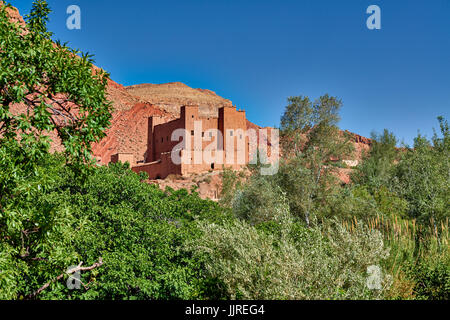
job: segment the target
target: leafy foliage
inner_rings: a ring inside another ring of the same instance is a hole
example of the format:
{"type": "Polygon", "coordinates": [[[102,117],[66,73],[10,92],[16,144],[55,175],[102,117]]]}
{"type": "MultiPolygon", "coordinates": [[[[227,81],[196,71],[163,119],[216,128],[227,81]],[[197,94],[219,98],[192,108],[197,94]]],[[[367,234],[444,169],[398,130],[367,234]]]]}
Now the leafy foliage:
{"type": "Polygon", "coordinates": [[[434,137],[432,145],[426,138],[419,135],[415,140],[414,150],[409,150],[396,167],[395,177],[397,183],[392,187],[399,195],[407,200],[409,204],[409,215],[414,218],[425,221],[432,219],[435,221],[440,221],[450,217],[450,143],[448,125],[441,117],[440,119],[442,138],[434,137]]]}
{"type": "Polygon", "coordinates": [[[258,224],[263,222],[274,221],[283,222],[287,215],[289,215],[289,206],[286,198],[281,189],[263,176],[256,175],[258,176],[252,176],[251,180],[241,189],[236,192],[232,202],[232,209],[236,217],[246,220],[252,225],[258,224]]]}
{"type": "Polygon", "coordinates": [[[364,299],[381,297],[385,289],[390,284],[390,277],[386,274],[382,280],[383,286],[381,290],[370,291],[366,285],[367,277],[366,270],[369,265],[377,264],[388,255],[388,251],[384,248],[381,234],[377,232],[369,232],[362,227],[357,232],[351,233],[341,226],[334,224],[324,231],[318,228],[307,229],[300,224],[285,221],[279,228],[284,229],[281,233],[263,232],[243,221],[236,220],[222,225],[203,222],[199,224],[204,236],[198,241],[192,242],[190,247],[196,252],[198,257],[206,258],[206,270],[211,277],[218,278],[224,283],[228,298],[235,299],[364,299]]]}
{"type": "Polygon", "coordinates": [[[435,259],[431,259],[427,257],[424,259],[419,261],[415,264],[411,264],[407,266],[407,276],[413,280],[415,285],[413,289],[417,299],[444,300],[449,300],[450,296],[450,263],[449,256],[440,255],[435,259]]]}
{"type": "Polygon", "coordinates": [[[399,158],[398,152],[396,148],[397,144],[397,140],[394,134],[385,129],[381,135],[372,132],[372,145],[370,150],[363,162],[359,166],[356,171],[352,176],[353,181],[358,184],[363,184],[367,186],[372,190],[379,188],[388,184],[391,177],[394,166],[394,161],[399,158]]]}
{"type": "Polygon", "coordinates": [[[286,193],[292,213],[299,217],[303,216],[306,224],[310,224],[311,217],[315,219],[318,213],[317,208],[323,206],[327,198],[333,195],[333,188],[336,184],[336,178],[335,174],[340,160],[351,154],[353,149],[347,136],[340,133],[336,123],[340,120],[338,113],[342,105],[342,101],[335,97],[330,97],[327,93],[312,103],[308,97],[289,97],[289,103],[281,119],[281,127],[283,139],[283,153],[286,158],[281,164],[276,180],[281,189],[286,193]]]}
{"type": "Polygon", "coordinates": [[[26,26],[11,21],[7,10],[10,6],[0,5],[0,155],[0,196],[1,206],[5,206],[6,197],[16,195],[15,184],[35,173],[35,163],[48,152],[50,143],[49,134],[55,130],[66,151],[68,162],[77,163],[90,161],[90,144],[103,137],[111,115],[111,107],[105,96],[106,84],[109,76],[103,70],[93,68],[91,55],[81,53],[51,39],[52,34],[48,32],[46,26],[50,10],[45,0],[34,1],[31,13],[26,18],[27,22],[26,26]],[[22,113],[15,112],[13,107],[21,104],[22,113]]]}
{"type": "Polygon", "coordinates": [[[201,282],[201,261],[190,258],[191,254],[182,249],[184,241],[195,239],[198,232],[192,222],[196,219],[206,219],[218,221],[226,217],[215,202],[201,200],[196,193],[190,194],[185,190],[163,192],[153,185],[142,184],[140,176],[120,164],[96,168],[85,182],[76,182],[70,169],[59,165],[49,165],[47,171],[52,181],[46,185],[44,193],[34,195],[33,206],[23,199],[17,206],[17,210],[24,208],[31,209],[36,214],[42,213],[44,208],[48,208],[45,212],[53,219],[30,236],[24,237],[22,246],[26,247],[26,254],[20,254],[21,246],[11,239],[1,243],[8,250],[3,250],[0,262],[7,272],[2,281],[9,285],[2,286],[1,298],[28,297],[45,283],[50,282],[72,265],[77,265],[82,261],[88,266],[102,258],[104,262],[102,266],[90,272],[83,273],[81,281],[90,288],[72,291],[65,286],[65,280],[52,283],[49,288],[40,293],[39,298],[48,299],[138,299],[202,298],[202,291],[208,289],[207,281],[201,282]]]}
{"type": "MultiPolygon", "coordinates": [[[[401,206],[406,209],[397,211],[399,216],[406,211],[410,218],[418,219],[422,223],[432,220],[436,223],[450,217],[450,188],[450,149],[448,124],[443,117],[438,117],[442,138],[436,132],[431,141],[419,134],[415,139],[413,148],[405,148],[400,151],[396,151],[396,140],[392,133],[385,130],[382,136],[374,135],[374,143],[369,156],[358,168],[352,178],[355,183],[366,186],[374,196],[381,191],[385,193],[389,193],[404,200],[406,204],[401,206]]],[[[384,208],[388,209],[385,203],[384,208]]]]}

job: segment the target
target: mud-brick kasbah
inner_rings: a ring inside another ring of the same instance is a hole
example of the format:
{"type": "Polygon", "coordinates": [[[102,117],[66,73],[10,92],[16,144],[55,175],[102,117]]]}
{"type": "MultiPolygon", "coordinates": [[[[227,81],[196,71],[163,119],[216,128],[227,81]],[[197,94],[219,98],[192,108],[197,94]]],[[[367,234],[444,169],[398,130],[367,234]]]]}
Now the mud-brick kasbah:
{"type": "MultiPolygon", "coordinates": [[[[147,132],[141,132],[147,135],[147,150],[144,156],[144,163],[136,164],[133,154],[129,153],[117,153],[111,156],[111,162],[128,162],[133,165],[132,170],[136,172],[144,171],[148,174],[150,179],[165,179],[169,174],[180,175],[185,175],[217,170],[221,170],[223,166],[237,170],[249,162],[251,146],[247,130],[245,111],[232,106],[225,106],[218,108],[218,115],[200,115],[198,105],[186,105],[180,107],[180,117],[173,120],[168,120],[161,116],[149,116],[147,132]],[[211,144],[216,145],[213,149],[221,154],[219,159],[213,150],[211,155],[214,160],[206,161],[202,157],[199,162],[194,160],[195,151],[200,151],[200,155],[211,144]],[[185,133],[180,144],[178,139],[173,139],[172,134],[180,129],[185,133]],[[172,153],[179,153],[181,159],[191,158],[178,163],[172,159],[172,153]],[[201,150],[196,149],[195,137],[200,138],[201,150]],[[231,146],[229,151],[225,153],[226,146],[231,146]],[[191,139],[190,143],[186,143],[185,139],[191,139]]],[[[266,132],[271,132],[270,128],[265,128],[264,137],[268,136],[266,132]]],[[[266,147],[270,155],[270,145],[266,147]]],[[[258,133],[254,134],[258,142],[258,133]]]]}

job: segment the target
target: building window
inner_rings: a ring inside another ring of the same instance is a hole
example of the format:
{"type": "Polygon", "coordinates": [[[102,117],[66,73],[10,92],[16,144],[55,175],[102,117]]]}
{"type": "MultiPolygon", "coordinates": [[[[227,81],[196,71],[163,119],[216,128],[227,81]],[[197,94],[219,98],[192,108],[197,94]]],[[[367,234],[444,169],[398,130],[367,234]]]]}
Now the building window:
{"type": "Polygon", "coordinates": [[[202,132],[202,137],[204,137],[204,132],[202,132]]]}
{"type": "Polygon", "coordinates": [[[194,134],[194,130],[191,130],[191,136],[195,135],[194,134]]]}
{"type": "Polygon", "coordinates": [[[230,136],[233,136],[233,130],[230,130],[230,136]]]}
{"type": "Polygon", "coordinates": [[[240,135],[240,139],[242,139],[242,135],[240,135]]]}
{"type": "Polygon", "coordinates": [[[194,115],[192,115],[192,118],[194,118],[194,115]]]}
{"type": "Polygon", "coordinates": [[[212,132],[209,132],[209,137],[212,137],[212,132]]]}
{"type": "Polygon", "coordinates": [[[163,138],[161,138],[161,143],[163,143],[163,138]]]}

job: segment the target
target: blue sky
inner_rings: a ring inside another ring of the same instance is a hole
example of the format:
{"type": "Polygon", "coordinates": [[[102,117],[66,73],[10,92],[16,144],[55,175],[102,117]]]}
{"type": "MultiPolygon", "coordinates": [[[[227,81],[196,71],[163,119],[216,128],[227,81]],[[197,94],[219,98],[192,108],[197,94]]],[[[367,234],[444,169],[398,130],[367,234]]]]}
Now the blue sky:
{"type": "MultiPolygon", "coordinates": [[[[385,127],[394,132],[400,140],[411,144],[418,131],[431,137],[433,127],[438,128],[436,117],[441,114],[450,119],[450,0],[391,0],[387,1],[343,0],[250,1],[242,0],[127,1],[107,0],[48,0],[53,11],[49,28],[58,40],[68,41],[71,46],[95,54],[96,64],[111,73],[112,79],[124,85],[181,81],[192,87],[209,89],[230,100],[240,108],[246,109],[249,120],[263,126],[278,125],[288,96],[304,95],[314,98],[326,93],[343,99],[340,127],[369,137],[372,131],[381,132],[385,127]],[[71,3],[81,7],[82,30],[67,30],[66,25],[66,9],[71,3]],[[366,26],[366,8],[373,3],[381,8],[381,30],[369,30],[366,26]]],[[[32,1],[12,0],[12,4],[19,8],[22,15],[30,10],[32,1]]]]}

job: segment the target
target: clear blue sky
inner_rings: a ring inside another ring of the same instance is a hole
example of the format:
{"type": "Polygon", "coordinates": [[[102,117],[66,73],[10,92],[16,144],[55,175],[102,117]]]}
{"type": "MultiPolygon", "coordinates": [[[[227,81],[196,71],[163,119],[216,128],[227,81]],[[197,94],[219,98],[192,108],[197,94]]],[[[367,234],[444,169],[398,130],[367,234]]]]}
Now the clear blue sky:
{"type": "MultiPolygon", "coordinates": [[[[106,0],[48,0],[53,11],[49,27],[57,39],[68,41],[71,46],[95,54],[96,64],[110,72],[112,79],[124,85],[181,81],[192,87],[209,89],[230,100],[240,108],[246,109],[248,118],[259,125],[268,126],[278,125],[288,96],[305,95],[315,98],[325,93],[340,97],[344,103],[340,127],[367,136],[373,131],[381,132],[385,127],[394,132],[400,140],[411,143],[419,130],[430,138],[433,127],[438,128],[436,117],[443,114],[449,120],[450,100],[450,0],[391,0],[387,1],[365,0],[306,0],[284,1],[206,0],[158,1],[146,0],[128,1],[106,0]],[[82,15],[82,30],[68,30],[66,26],[66,8],[72,4],[80,5],[82,15]],[[366,26],[366,7],[376,3],[381,9],[381,30],[368,30],[366,26]]],[[[11,0],[23,15],[29,11],[32,1],[11,0]]]]}

